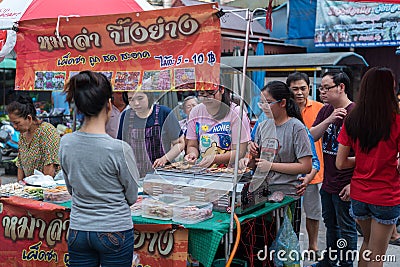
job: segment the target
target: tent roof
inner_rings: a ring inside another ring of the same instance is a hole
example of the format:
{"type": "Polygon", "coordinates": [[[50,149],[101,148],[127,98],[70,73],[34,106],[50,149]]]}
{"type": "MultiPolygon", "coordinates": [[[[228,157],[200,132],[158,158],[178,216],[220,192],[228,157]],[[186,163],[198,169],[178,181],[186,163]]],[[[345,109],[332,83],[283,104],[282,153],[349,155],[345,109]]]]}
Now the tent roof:
{"type": "Polygon", "coordinates": [[[150,10],[155,8],[143,0],[112,0],[114,1],[106,0],[68,0],[67,2],[63,3],[59,1],[49,0],[33,0],[20,19],[20,21],[26,20],[46,18],[56,18],[59,16],[68,16],[72,15],[89,16],[116,14],[125,13],[135,11],[150,10]]]}
{"type": "Polygon", "coordinates": [[[16,69],[16,60],[8,58],[5,58],[4,60],[0,62],[0,69],[16,69]]]}
{"type": "MultiPolygon", "coordinates": [[[[334,52],[330,53],[313,53],[291,54],[265,55],[263,56],[249,56],[247,67],[249,69],[270,69],[274,68],[279,69],[286,69],[290,70],[304,68],[314,68],[330,66],[365,65],[363,66],[368,66],[368,64],[362,56],[353,52],[334,52]]],[[[227,65],[226,66],[239,69],[243,67],[244,56],[233,56],[231,57],[221,57],[221,65],[227,65]]]]}

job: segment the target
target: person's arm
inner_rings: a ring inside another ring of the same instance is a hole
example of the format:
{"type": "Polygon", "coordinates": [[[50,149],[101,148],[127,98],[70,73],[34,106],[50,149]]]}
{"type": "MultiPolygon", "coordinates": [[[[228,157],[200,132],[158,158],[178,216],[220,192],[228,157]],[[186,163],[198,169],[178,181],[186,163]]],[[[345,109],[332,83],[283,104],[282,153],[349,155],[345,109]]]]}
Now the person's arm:
{"type": "Polygon", "coordinates": [[[315,141],[317,141],[322,137],[324,133],[331,123],[333,123],[338,119],[342,120],[347,114],[347,110],[344,108],[336,108],[338,109],[334,109],[330,116],[320,123],[310,128],[311,135],[312,135],[315,141]]]}
{"type": "Polygon", "coordinates": [[[45,127],[41,133],[41,146],[43,146],[43,151],[45,151],[45,157],[44,166],[41,167],[43,174],[52,176],[53,178],[55,175],[56,169],[59,164],[59,156],[58,156],[60,145],[60,137],[56,129],[52,125],[44,126],[45,127]]]}
{"type": "MultiPolygon", "coordinates": [[[[270,170],[273,171],[287,174],[291,174],[293,175],[295,174],[308,173],[311,171],[312,167],[312,157],[310,156],[306,156],[301,158],[300,159],[299,157],[298,162],[290,163],[282,163],[272,162],[274,163],[269,162],[270,165],[271,163],[271,167],[270,170]]],[[[257,159],[258,162],[257,165],[261,164],[259,163],[264,161],[268,162],[267,160],[257,159]]]]}
{"type": "Polygon", "coordinates": [[[355,157],[349,157],[349,155],[351,147],[349,146],[345,146],[341,144],[339,144],[336,160],[336,168],[340,170],[347,169],[355,167],[355,157]]]}
{"type": "MultiPolygon", "coordinates": [[[[208,167],[214,164],[225,164],[234,163],[236,154],[236,146],[234,143],[231,150],[226,152],[222,154],[213,155],[205,157],[202,160],[198,165],[201,167],[208,167]]],[[[243,158],[245,155],[247,147],[247,143],[241,143],[239,146],[239,158],[243,158]]]]}
{"type": "Polygon", "coordinates": [[[187,139],[187,146],[185,158],[186,161],[193,163],[198,159],[199,155],[199,144],[197,140],[193,139],[187,139]]]}
{"type": "Polygon", "coordinates": [[[43,174],[45,175],[49,175],[53,177],[53,179],[56,173],[56,164],[48,164],[50,165],[45,165],[43,168],[43,174]]]}
{"type": "Polygon", "coordinates": [[[17,175],[17,180],[18,182],[23,180],[25,177],[24,171],[20,168],[18,168],[17,175]]]}
{"type": "Polygon", "coordinates": [[[125,199],[126,199],[129,206],[134,204],[137,200],[138,190],[139,172],[137,168],[135,157],[134,157],[132,148],[129,144],[122,142],[122,151],[116,156],[120,157],[119,164],[119,179],[121,183],[124,188],[125,199]]]}
{"type": "Polygon", "coordinates": [[[313,137],[315,141],[318,141],[323,135],[326,130],[330,124],[330,122],[329,118],[327,118],[319,124],[310,128],[310,132],[313,137]]]}
{"type": "Polygon", "coordinates": [[[156,159],[153,165],[153,168],[155,168],[163,166],[168,162],[172,162],[172,160],[176,158],[183,150],[185,146],[184,134],[183,136],[182,134],[179,138],[171,142],[172,145],[171,148],[165,155],[160,158],[156,159]]]}

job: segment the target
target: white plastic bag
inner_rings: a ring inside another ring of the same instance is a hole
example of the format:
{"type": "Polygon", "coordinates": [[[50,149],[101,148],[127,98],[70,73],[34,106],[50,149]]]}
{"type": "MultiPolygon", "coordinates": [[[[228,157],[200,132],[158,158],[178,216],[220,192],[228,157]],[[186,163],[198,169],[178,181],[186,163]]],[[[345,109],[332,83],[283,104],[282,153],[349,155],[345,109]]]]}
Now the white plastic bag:
{"type": "Polygon", "coordinates": [[[45,187],[52,187],[56,186],[56,182],[54,181],[53,177],[49,175],[45,175],[41,172],[35,169],[34,171],[34,175],[29,176],[25,178],[24,179],[25,183],[29,185],[45,187]]]}

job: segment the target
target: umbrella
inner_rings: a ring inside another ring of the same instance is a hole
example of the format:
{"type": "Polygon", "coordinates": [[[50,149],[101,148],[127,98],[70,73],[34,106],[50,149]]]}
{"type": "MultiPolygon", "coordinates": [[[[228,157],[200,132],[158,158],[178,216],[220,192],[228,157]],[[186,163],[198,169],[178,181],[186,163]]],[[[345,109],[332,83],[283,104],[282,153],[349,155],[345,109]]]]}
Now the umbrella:
{"type": "Polygon", "coordinates": [[[106,0],[69,0],[62,3],[60,1],[48,0],[33,0],[20,19],[21,21],[28,20],[46,18],[56,18],[61,16],[65,17],[74,15],[83,16],[90,16],[114,14],[118,14],[137,11],[152,10],[154,8],[144,0],[112,0],[114,1],[106,0]]]}
{"type": "Polygon", "coordinates": [[[0,2],[0,29],[5,29],[0,31],[0,61],[2,61],[6,55],[10,53],[15,45],[16,41],[16,31],[11,30],[13,26],[14,22],[19,20],[23,13],[32,1],[32,0],[4,0],[0,2]]]}
{"type": "Polygon", "coordinates": [[[3,0],[0,4],[0,30],[3,29],[2,36],[3,34],[3,45],[1,48],[1,36],[0,39],[0,59],[10,53],[14,47],[16,42],[16,34],[14,30],[11,30],[15,22],[35,19],[52,18],[58,18],[72,16],[91,16],[126,13],[130,12],[150,10],[155,9],[144,0],[70,0],[62,3],[58,1],[50,0],[3,0]]]}
{"type": "MultiPolygon", "coordinates": [[[[254,113],[254,115],[259,116],[262,112],[262,111],[258,106],[257,102],[258,103],[260,99],[260,90],[264,87],[264,83],[266,72],[264,71],[254,71],[252,74],[252,79],[254,83],[253,90],[253,95],[250,106],[250,107],[249,113],[251,118],[254,113]]],[[[262,40],[263,39],[259,39],[256,50],[256,55],[264,55],[264,46],[262,40]]]]}

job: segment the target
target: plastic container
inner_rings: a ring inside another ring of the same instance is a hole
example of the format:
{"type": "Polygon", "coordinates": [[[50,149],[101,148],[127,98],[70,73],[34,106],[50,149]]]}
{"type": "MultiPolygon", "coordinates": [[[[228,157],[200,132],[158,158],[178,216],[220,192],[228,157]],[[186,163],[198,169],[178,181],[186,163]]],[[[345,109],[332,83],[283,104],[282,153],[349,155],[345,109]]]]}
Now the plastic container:
{"type": "Polygon", "coordinates": [[[58,186],[55,188],[51,189],[47,189],[43,191],[44,201],[48,202],[57,203],[62,203],[70,200],[71,198],[71,196],[67,190],[65,186],[58,186]]]}
{"type": "Polygon", "coordinates": [[[159,195],[156,197],[155,198],[160,201],[166,204],[169,204],[173,206],[178,205],[182,203],[188,202],[190,201],[190,197],[176,194],[161,194],[163,195],[159,195]]]}
{"type": "Polygon", "coordinates": [[[155,198],[148,198],[143,200],[142,205],[142,217],[157,219],[162,220],[171,220],[173,216],[173,208],[178,205],[189,201],[190,197],[186,196],[165,194],[164,195],[160,195],[155,198]]]}
{"type": "Polygon", "coordinates": [[[142,206],[144,199],[148,198],[148,196],[141,195],[139,196],[138,197],[136,203],[130,206],[131,214],[133,216],[141,216],[143,212],[142,207],[142,206]]]}
{"type": "Polygon", "coordinates": [[[185,202],[184,205],[179,205],[174,207],[172,220],[184,224],[192,224],[200,222],[208,219],[213,216],[212,210],[213,206],[212,203],[206,202],[197,202],[194,201],[190,202],[185,202]]]}

